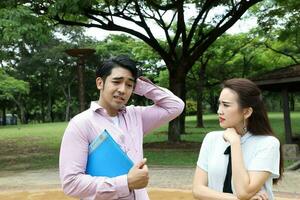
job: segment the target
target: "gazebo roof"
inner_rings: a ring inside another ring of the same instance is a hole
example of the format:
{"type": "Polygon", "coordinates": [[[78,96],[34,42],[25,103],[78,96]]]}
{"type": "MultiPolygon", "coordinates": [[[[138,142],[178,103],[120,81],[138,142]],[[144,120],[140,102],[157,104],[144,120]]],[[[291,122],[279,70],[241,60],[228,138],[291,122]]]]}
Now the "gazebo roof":
{"type": "Polygon", "coordinates": [[[273,70],[274,71],[267,72],[262,75],[252,78],[252,79],[262,90],[279,91],[283,89],[284,88],[288,89],[290,91],[300,91],[300,64],[295,64],[297,65],[291,65],[286,67],[273,70]]]}

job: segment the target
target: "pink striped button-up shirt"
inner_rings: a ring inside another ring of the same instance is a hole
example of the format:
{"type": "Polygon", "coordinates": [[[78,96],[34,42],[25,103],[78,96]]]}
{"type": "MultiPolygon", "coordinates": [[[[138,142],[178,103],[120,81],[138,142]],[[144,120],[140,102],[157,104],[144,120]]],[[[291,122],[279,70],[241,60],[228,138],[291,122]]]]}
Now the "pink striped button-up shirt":
{"type": "Polygon", "coordinates": [[[64,192],[68,195],[83,199],[108,200],[148,200],[149,198],[146,189],[142,189],[131,191],[128,189],[127,175],[124,175],[112,178],[104,177],[95,177],[85,174],[88,152],[88,147],[95,137],[105,129],[109,132],[116,141],[132,160],[135,164],[143,159],[143,136],[159,126],[168,122],[176,117],[183,111],[184,105],[183,101],[166,89],[154,85],[139,79],[137,81],[134,93],[145,97],[153,101],[155,105],[147,106],[128,106],[118,112],[119,126],[116,126],[108,115],[105,109],[99,106],[97,102],[92,102],[89,109],[75,116],[69,123],[65,131],[61,144],[59,164],[60,176],[64,192]]]}

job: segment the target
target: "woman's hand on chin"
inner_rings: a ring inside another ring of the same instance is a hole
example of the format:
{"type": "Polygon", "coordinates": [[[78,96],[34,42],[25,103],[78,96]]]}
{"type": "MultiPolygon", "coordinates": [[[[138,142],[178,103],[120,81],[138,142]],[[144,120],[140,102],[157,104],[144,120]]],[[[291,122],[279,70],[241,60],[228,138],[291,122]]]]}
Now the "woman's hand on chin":
{"type": "Polygon", "coordinates": [[[231,144],[235,142],[240,142],[240,138],[241,138],[240,136],[235,129],[236,128],[228,128],[224,131],[223,136],[224,140],[230,143],[231,144]]]}

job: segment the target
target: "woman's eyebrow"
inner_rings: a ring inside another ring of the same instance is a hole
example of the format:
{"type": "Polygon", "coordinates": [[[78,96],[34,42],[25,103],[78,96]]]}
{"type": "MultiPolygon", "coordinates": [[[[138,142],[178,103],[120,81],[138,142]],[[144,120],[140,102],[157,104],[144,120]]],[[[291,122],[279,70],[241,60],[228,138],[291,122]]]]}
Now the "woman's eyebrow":
{"type": "Polygon", "coordinates": [[[219,100],[218,99],[219,103],[223,103],[230,104],[233,102],[224,100],[219,100]]]}

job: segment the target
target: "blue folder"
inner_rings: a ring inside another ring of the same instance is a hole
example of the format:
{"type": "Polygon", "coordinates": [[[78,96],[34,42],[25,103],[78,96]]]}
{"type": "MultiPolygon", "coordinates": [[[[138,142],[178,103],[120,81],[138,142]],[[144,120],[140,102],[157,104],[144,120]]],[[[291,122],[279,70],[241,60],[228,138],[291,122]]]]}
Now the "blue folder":
{"type": "Polygon", "coordinates": [[[86,174],[93,176],[97,176],[114,177],[122,175],[127,174],[132,167],[133,163],[129,157],[125,153],[110,135],[106,129],[101,134],[97,136],[95,140],[89,145],[89,152],[86,169],[86,174]]]}

